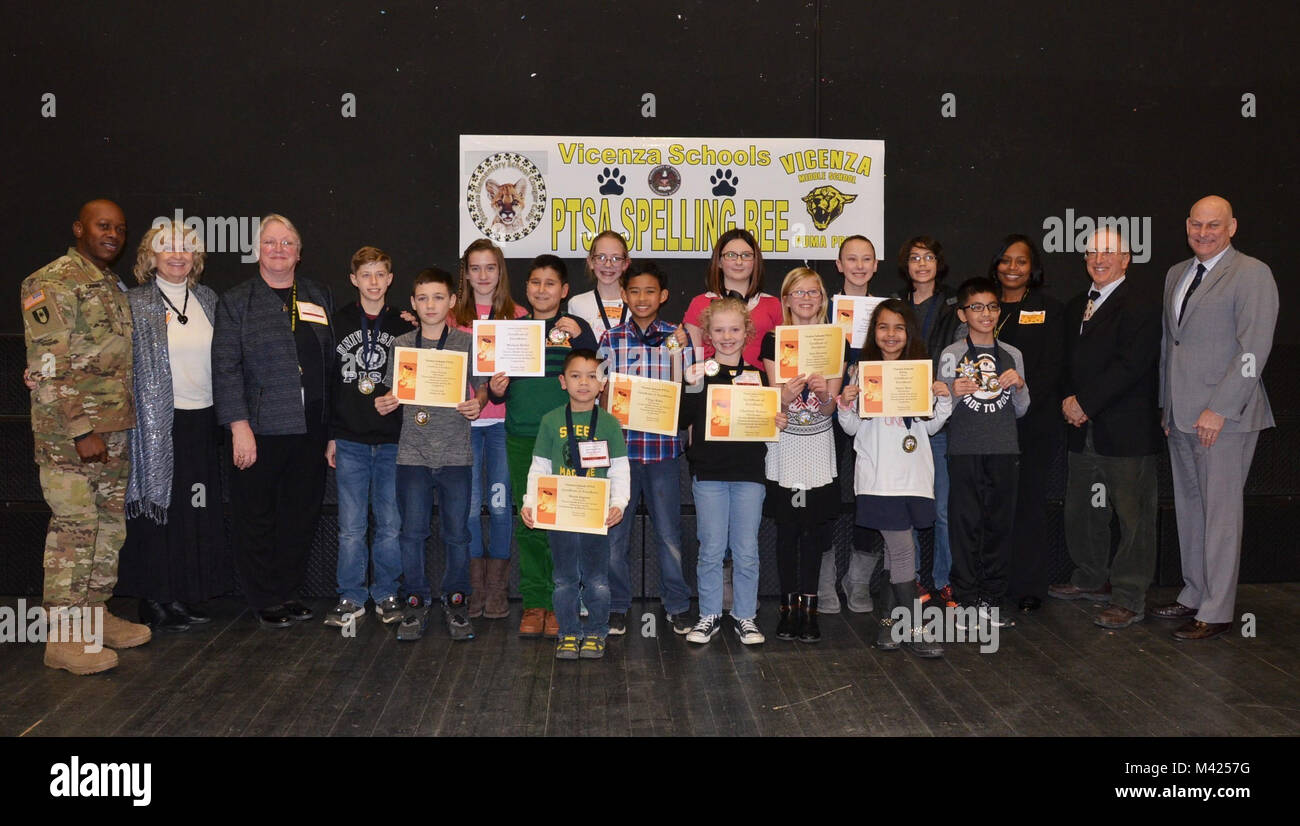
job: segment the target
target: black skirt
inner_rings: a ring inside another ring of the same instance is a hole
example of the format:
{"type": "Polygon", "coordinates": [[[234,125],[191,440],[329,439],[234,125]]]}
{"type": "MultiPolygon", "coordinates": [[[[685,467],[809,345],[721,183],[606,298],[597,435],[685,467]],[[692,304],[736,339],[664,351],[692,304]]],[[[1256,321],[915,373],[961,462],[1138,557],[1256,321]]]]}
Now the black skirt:
{"type": "Polygon", "coordinates": [[[127,520],[127,536],[120,555],[117,594],[171,602],[197,603],[233,590],[233,564],[225,532],[220,467],[221,430],[216,425],[214,407],[199,410],[175,410],[172,432],[175,466],[167,524],[160,525],[143,515],[127,520]]]}
{"type": "Polygon", "coordinates": [[[838,481],[820,487],[799,491],[783,487],[768,479],[763,509],[764,515],[781,523],[794,524],[804,528],[813,527],[838,517],[841,505],[838,481]]]}
{"type": "Polygon", "coordinates": [[[857,525],[878,530],[886,530],[897,531],[929,528],[938,520],[935,499],[916,496],[891,496],[858,494],[856,498],[856,509],[855,520],[857,525]]]}

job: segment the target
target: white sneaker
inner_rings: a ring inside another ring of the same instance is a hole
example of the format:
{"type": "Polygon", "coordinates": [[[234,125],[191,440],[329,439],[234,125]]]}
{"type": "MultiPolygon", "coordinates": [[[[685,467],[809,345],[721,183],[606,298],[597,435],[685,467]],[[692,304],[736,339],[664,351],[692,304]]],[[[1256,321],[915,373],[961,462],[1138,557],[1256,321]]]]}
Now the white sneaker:
{"type": "Polygon", "coordinates": [[[748,645],[761,644],[765,642],[765,637],[761,632],[753,619],[744,619],[735,621],[735,630],[743,644],[748,645]]]}
{"type": "Polygon", "coordinates": [[[721,615],[705,615],[700,618],[692,629],[686,636],[687,641],[702,644],[707,643],[720,631],[721,621],[721,615]]]}

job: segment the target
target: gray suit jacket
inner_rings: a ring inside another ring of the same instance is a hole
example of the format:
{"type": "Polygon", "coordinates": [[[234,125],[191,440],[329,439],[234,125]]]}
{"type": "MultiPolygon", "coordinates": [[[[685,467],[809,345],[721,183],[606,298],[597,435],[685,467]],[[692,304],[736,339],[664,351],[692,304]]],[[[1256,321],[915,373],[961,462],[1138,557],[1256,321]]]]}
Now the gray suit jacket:
{"type": "Polygon", "coordinates": [[[1251,432],[1275,426],[1261,377],[1272,343],[1279,307],[1278,288],[1268,265],[1229,247],[1189,300],[1180,325],[1178,315],[1177,288],[1194,259],[1186,259],[1168,270],[1164,292],[1163,335],[1161,356],[1160,401],[1166,424],[1186,433],[1194,432],[1194,424],[1203,410],[1209,409],[1225,417],[1224,432],[1251,432]]]}
{"type": "MultiPolygon", "coordinates": [[[[282,310],[283,302],[267,285],[259,274],[223,293],[217,308],[212,351],[214,404],[218,423],[224,425],[247,419],[255,435],[302,434],[308,432],[302,397],[296,342],[282,310]]],[[[322,353],[324,402],[323,421],[328,421],[330,406],[330,371],[333,364],[334,337],[331,326],[300,321],[307,324],[315,334],[322,353]]],[[[298,299],[323,306],[327,319],[335,312],[328,287],[298,276],[298,299]]]]}

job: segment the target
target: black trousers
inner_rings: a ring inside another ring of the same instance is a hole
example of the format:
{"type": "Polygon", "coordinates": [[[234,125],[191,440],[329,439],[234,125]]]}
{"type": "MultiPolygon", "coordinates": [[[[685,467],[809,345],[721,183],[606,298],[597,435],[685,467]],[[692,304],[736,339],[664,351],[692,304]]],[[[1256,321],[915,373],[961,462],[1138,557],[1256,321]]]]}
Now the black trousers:
{"type": "Polygon", "coordinates": [[[233,520],[234,559],[243,590],[252,608],[259,611],[290,600],[303,582],[310,551],[314,539],[325,486],[324,428],[316,423],[306,435],[256,436],[257,461],[247,470],[232,469],[230,476],[231,507],[233,520]]]}
{"type": "Polygon", "coordinates": [[[1009,572],[1008,598],[1015,600],[1030,596],[1046,599],[1050,548],[1047,538],[1047,521],[1046,517],[1049,479],[1052,463],[1064,448],[1060,414],[1052,421],[1044,422],[1024,417],[1019,422],[1020,461],[1017,500],[1009,572]]]}
{"type": "Polygon", "coordinates": [[[951,582],[957,602],[966,604],[984,600],[997,607],[1007,597],[1007,571],[1011,554],[1019,471],[1019,456],[1014,454],[992,455],[952,455],[948,456],[950,483],[949,506],[949,526],[952,557],[951,582]]]}
{"type": "Polygon", "coordinates": [[[782,593],[817,594],[822,557],[825,551],[832,550],[833,520],[806,526],[789,522],[777,521],[777,552],[778,574],[782,593]]]}

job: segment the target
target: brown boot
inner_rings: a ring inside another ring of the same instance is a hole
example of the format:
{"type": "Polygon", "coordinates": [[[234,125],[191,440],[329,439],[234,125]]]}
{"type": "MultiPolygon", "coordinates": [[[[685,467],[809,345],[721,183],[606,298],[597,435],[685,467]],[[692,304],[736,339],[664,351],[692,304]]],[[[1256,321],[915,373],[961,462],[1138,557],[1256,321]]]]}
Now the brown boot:
{"type": "Polygon", "coordinates": [[[102,613],[103,619],[103,644],[114,649],[119,649],[135,647],[151,641],[152,633],[148,626],[127,621],[110,613],[105,606],[102,613]]]}
{"type": "Polygon", "coordinates": [[[525,608],[519,628],[519,637],[534,638],[542,636],[544,630],[547,611],[542,608],[525,608]]]}
{"type": "Polygon", "coordinates": [[[552,611],[546,611],[544,622],[544,636],[551,639],[558,639],[559,635],[559,627],[558,616],[552,611]]]}
{"type": "Polygon", "coordinates": [[[471,618],[483,617],[486,591],[485,578],[487,559],[480,557],[471,557],[469,561],[470,586],[471,591],[467,601],[467,615],[471,618]]]}
{"type": "Polygon", "coordinates": [[[508,617],[509,613],[508,588],[510,559],[488,559],[486,561],[486,597],[483,614],[487,618],[495,619],[508,617]]]}
{"type": "Polygon", "coordinates": [[[86,653],[84,642],[47,642],[44,657],[44,663],[47,667],[67,670],[74,674],[83,675],[96,673],[112,669],[118,665],[118,657],[111,648],[103,647],[96,653],[86,653]]]}

